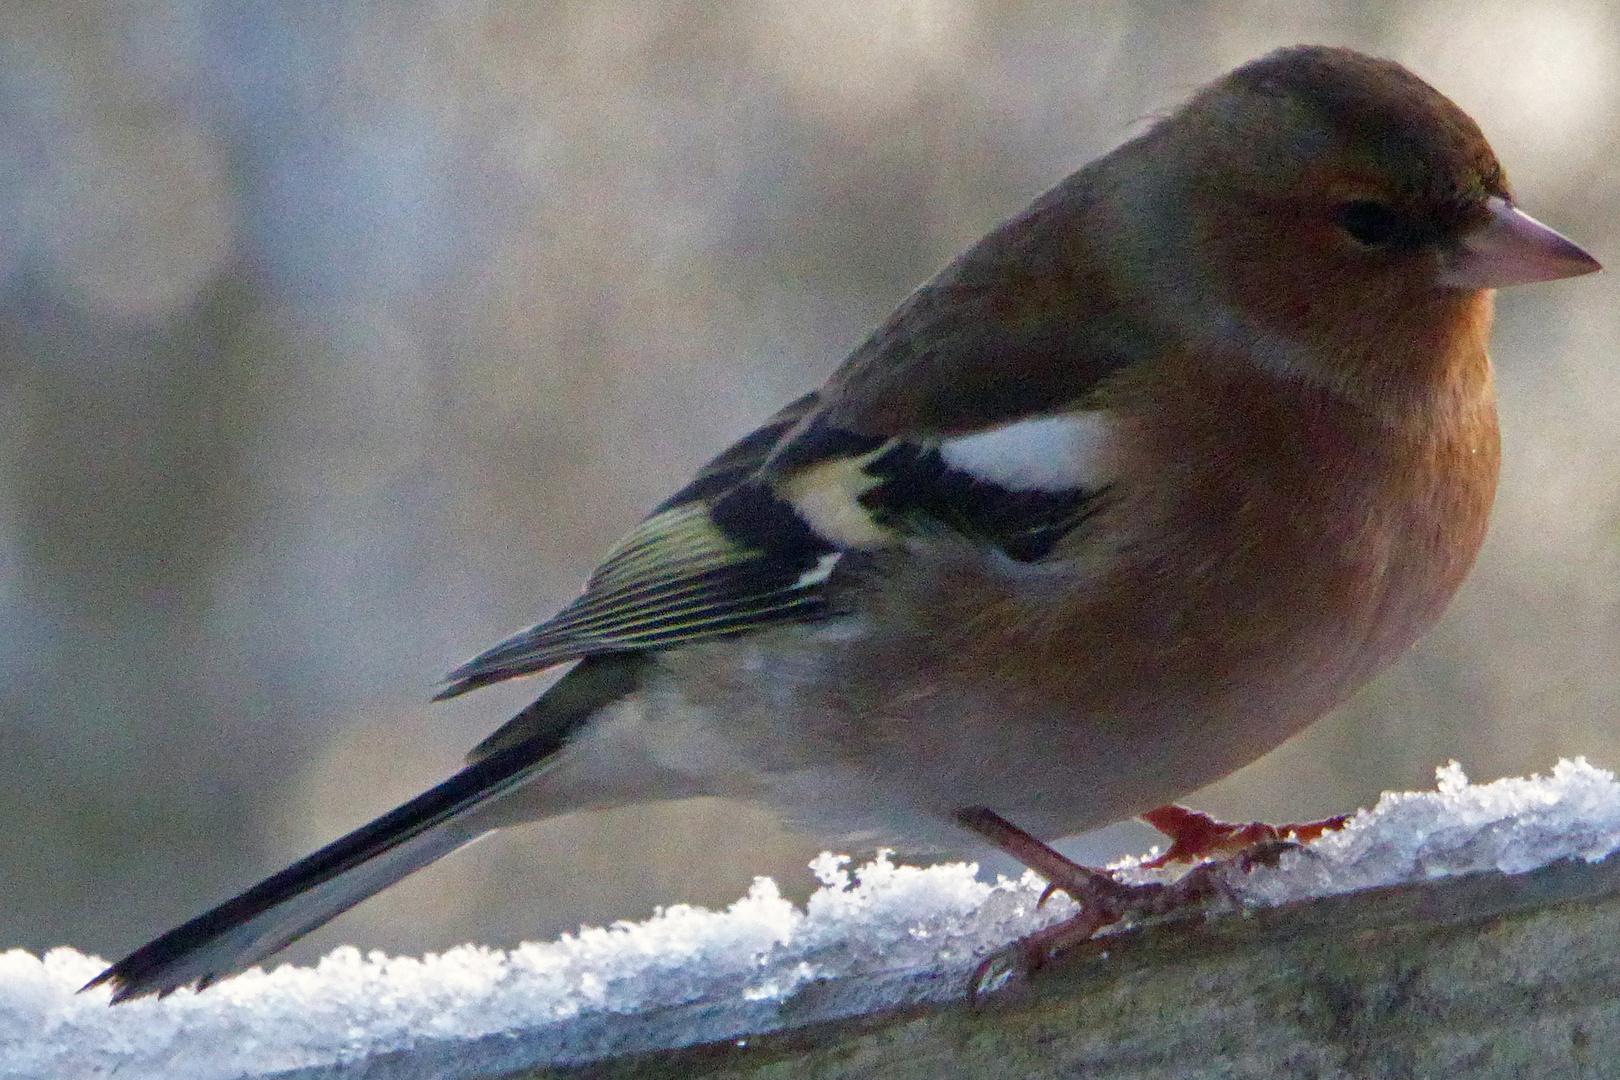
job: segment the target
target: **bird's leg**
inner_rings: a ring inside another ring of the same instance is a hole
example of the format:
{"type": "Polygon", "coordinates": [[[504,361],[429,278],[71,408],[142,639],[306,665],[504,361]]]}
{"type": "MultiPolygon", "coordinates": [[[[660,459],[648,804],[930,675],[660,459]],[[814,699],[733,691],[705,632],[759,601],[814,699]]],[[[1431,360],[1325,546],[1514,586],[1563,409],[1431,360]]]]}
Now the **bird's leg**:
{"type": "Polygon", "coordinates": [[[974,806],[957,812],[956,819],[962,826],[986,839],[999,849],[1046,878],[1049,883],[1040,900],[1043,905],[1053,892],[1061,890],[1084,907],[1102,909],[1118,904],[1134,891],[1133,887],[1116,882],[1110,875],[1080,865],[987,808],[974,806]]]}
{"type": "Polygon", "coordinates": [[[1141,819],[1168,837],[1172,843],[1163,854],[1142,864],[1146,868],[1160,868],[1174,862],[1197,863],[1223,856],[1243,870],[1259,864],[1274,865],[1280,853],[1313,841],[1325,833],[1343,828],[1350,816],[1343,815],[1304,824],[1273,825],[1257,822],[1240,825],[1219,821],[1205,814],[1177,805],[1165,805],[1140,815],[1141,819]]]}

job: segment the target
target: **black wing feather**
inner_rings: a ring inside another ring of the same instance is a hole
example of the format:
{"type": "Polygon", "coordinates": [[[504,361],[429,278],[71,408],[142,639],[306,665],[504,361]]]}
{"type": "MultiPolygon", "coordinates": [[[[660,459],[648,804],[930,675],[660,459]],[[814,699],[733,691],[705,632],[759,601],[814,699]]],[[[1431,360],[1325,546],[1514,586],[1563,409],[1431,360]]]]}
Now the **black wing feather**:
{"type": "Polygon", "coordinates": [[[999,548],[1016,561],[1036,562],[1050,555],[1055,544],[1097,510],[1099,492],[1081,488],[1056,491],[1029,490],[1015,491],[948,466],[937,449],[906,442],[885,453],[867,468],[884,481],[860,500],[882,521],[907,532],[942,526],[988,546],[999,548]]]}

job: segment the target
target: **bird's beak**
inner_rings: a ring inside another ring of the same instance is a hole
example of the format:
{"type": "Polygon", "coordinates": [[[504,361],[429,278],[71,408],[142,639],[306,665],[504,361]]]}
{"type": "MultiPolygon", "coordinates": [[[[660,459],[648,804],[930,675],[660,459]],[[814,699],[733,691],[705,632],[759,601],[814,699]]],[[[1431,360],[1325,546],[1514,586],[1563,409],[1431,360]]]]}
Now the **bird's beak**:
{"type": "Polygon", "coordinates": [[[1458,242],[1448,255],[1437,279],[1441,287],[1470,290],[1502,287],[1578,276],[1601,270],[1601,265],[1581,247],[1514,207],[1503,197],[1491,197],[1486,201],[1492,215],[1487,223],[1458,242]]]}

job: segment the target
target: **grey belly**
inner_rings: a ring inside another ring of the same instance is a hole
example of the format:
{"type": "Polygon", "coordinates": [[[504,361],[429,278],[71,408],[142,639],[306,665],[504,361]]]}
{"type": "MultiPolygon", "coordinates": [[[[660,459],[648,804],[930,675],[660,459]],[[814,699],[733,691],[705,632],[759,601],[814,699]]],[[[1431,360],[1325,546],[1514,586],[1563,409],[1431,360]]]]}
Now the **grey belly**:
{"type": "Polygon", "coordinates": [[[842,850],[861,851],[887,846],[903,853],[974,854],[985,849],[952,821],[957,809],[985,805],[1038,836],[1050,839],[1084,832],[1160,805],[1230,770],[1211,758],[1206,741],[1191,734],[1204,725],[1181,721],[1176,703],[1162,703],[1159,723],[1124,724],[986,694],[949,691],[919,673],[891,669],[876,677],[858,660],[862,645],[856,628],[833,626],[687,648],[669,655],[647,689],[636,738],[646,749],[651,773],[686,777],[691,792],[763,801],[790,826],[842,850]]]}

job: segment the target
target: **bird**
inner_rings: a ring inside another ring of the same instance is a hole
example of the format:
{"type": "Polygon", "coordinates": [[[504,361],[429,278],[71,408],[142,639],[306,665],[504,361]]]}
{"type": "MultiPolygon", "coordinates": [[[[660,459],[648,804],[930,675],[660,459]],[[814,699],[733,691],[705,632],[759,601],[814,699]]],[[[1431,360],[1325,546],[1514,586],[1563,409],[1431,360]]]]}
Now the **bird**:
{"type": "Polygon", "coordinates": [[[1348,698],[1435,623],[1476,559],[1494,497],[1500,454],[1488,345],[1495,289],[1592,273],[1599,262],[1516,206],[1502,168],[1473,118],[1399,63],[1342,48],[1296,45],[1235,68],[1125,143],[1063,179],[912,292],[828,378],[705,465],[612,549],[571,604],[452,670],[437,699],[571,663],[564,675],[470,752],[466,767],[441,784],[133,952],[97,976],[117,1001],[211,983],[255,964],[358,902],[493,829],[586,809],[703,795],[764,803],[788,826],[847,852],[886,847],[919,859],[1006,850],[1041,869],[1048,843],[1166,804],[1259,758],[1348,698]]]}

